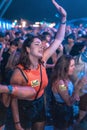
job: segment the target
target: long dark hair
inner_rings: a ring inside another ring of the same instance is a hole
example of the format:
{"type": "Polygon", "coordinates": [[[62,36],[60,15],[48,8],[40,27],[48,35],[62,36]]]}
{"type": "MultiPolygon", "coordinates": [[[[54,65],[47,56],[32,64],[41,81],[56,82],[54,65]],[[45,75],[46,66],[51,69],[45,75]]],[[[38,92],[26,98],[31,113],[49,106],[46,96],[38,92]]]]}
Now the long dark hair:
{"type": "Polygon", "coordinates": [[[29,34],[27,39],[24,41],[21,52],[20,56],[19,63],[20,64],[25,68],[23,69],[29,69],[29,68],[31,64],[31,60],[30,62],[28,51],[27,53],[26,47],[29,47],[29,49],[32,43],[35,38],[39,38],[40,40],[40,37],[38,36],[34,36],[30,34],[29,34]]]}
{"type": "Polygon", "coordinates": [[[56,80],[66,80],[68,77],[68,73],[70,62],[73,58],[71,55],[62,55],[57,61],[54,68],[51,79],[51,82],[52,84],[55,83],[56,80]]]}

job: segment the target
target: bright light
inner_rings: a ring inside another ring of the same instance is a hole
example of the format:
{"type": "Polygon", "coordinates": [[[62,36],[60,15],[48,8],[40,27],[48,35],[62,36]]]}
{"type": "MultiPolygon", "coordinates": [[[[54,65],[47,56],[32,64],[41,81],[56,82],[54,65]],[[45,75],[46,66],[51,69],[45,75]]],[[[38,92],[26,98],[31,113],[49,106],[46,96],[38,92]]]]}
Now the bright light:
{"type": "Polygon", "coordinates": [[[1,20],[0,22],[0,28],[1,26],[1,20]]]}
{"type": "Polygon", "coordinates": [[[21,23],[23,28],[24,27],[26,26],[26,21],[22,21],[21,23]]]}
{"type": "Polygon", "coordinates": [[[24,27],[21,25],[19,25],[19,28],[24,27]]]}
{"type": "Polygon", "coordinates": [[[17,23],[17,20],[14,20],[15,23],[17,23]]]}
{"type": "Polygon", "coordinates": [[[5,22],[3,22],[3,27],[5,30],[5,22]]]}
{"type": "Polygon", "coordinates": [[[39,22],[35,22],[35,24],[39,25],[41,23],[39,22]]]}
{"type": "Polygon", "coordinates": [[[33,24],[33,27],[39,27],[39,25],[37,24],[33,24]]]}
{"type": "Polygon", "coordinates": [[[8,23],[7,22],[6,24],[7,30],[9,27],[8,23]]]}
{"type": "Polygon", "coordinates": [[[12,26],[12,27],[16,27],[14,26],[16,25],[13,21],[12,26]]]}
{"type": "Polygon", "coordinates": [[[49,25],[50,29],[51,28],[55,26],[56,24],[57,23],[52,23],[50,24],[49,25]]]}

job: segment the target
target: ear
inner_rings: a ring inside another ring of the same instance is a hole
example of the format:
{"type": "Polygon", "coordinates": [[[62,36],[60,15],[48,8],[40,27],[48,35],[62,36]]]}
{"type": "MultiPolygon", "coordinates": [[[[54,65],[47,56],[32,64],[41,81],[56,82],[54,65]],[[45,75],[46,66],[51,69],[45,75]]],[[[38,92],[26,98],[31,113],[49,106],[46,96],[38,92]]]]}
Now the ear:
{"type": "Polygon", "coordinates": [[[30,52],[30,48],[28,47],[26,47],[26,50],[29,54],[30,52]]]}

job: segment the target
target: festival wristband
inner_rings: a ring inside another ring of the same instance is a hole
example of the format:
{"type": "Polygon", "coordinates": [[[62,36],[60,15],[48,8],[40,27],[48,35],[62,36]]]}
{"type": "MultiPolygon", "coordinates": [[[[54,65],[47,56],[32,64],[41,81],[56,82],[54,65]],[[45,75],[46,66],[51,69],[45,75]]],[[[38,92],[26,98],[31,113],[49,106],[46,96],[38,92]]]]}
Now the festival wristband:
{"type": "Polygon", "coordinates": [[[9,92],[7,93],[12,94],[13,90],[13,86],[9,85],[7,87],[9,91],[9,92]]]}

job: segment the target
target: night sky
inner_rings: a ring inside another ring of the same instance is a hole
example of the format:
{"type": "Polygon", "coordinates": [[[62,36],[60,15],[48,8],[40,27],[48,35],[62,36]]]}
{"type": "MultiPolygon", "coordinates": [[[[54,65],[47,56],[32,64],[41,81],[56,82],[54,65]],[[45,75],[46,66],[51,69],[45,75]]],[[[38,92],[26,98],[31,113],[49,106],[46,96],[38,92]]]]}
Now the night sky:
{"type": "MultiPolygon", "coordinates": [[[[21,19],[21,18],[30,20],[31,21],[44,21],[44,20],[48,22],[57,22],[58,18],[57,16],[56,18],[57,11],[53,5],[52,4],[51,0],[13,0],[13,1],[8,9],[4,15],[3,18],[10,19],[10,20],[17,19],[21,19]]],[[[66,9],[68,16],[68,20],[79,18],[87,17],[87,0],[57,0],[57,2],[58,2],[66,9]]]]}

